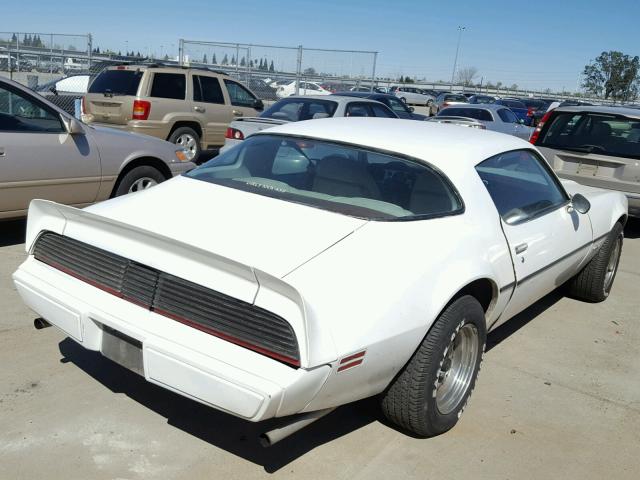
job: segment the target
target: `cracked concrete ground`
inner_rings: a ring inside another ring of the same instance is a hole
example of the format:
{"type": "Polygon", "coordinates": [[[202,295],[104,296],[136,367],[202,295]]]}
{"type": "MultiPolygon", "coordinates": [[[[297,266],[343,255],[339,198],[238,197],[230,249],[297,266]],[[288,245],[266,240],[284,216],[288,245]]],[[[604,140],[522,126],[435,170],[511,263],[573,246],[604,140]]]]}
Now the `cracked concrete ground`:
{"type": "Polygon", "coordinates": [[[426,440],[409,437],[383,423],[373,399],[345,406],[271,449],[261,449],[256,438],[264,426],[249,424],[160,389],[94,353],[83,350],[54,328],[36,331],[31,327],[35,315],[21,304],[9,277],[24,257],[23,222],[0,223],[0,478],[13,479],[250,479],[271,476],[275,478],[382,479],[396,478],[483,479],[637,479],[640,466],[640,221],[629,222],[620,269],[610,298],[602,304],[588,304],[551,294],[489,336],[490,344],[476,390],[458,426],[443,436],[426,440]]]}

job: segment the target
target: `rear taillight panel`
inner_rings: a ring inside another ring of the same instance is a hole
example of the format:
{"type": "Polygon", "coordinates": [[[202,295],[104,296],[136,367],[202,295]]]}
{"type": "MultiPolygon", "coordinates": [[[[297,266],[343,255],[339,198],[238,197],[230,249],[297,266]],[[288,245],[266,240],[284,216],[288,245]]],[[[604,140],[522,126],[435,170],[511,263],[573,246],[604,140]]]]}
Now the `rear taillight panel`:
{"type": "Polygon", "coordinates": [[[151,108],[151,104],[149,101],[139,100],[135,100],[133,104],[132,119],[137,120],[147,120],[149,116],[151,108]]]}
{"type": "Polygon", "coordinates": [[[529,140],[530,143],[535,145],[539,137],[541,131],[545,124],[549,119],[551,117],[553,110],[550,111],[545,113],[545,114],[539,122],[532,134],[529,140]]]}
{"type": "Polygon", "coordinates": [[[226,131],[225,136],[225,138],[229,139],[238,140],[244,140],[244,136],[243,132],[237,129],[229,127],[226,131]]]}

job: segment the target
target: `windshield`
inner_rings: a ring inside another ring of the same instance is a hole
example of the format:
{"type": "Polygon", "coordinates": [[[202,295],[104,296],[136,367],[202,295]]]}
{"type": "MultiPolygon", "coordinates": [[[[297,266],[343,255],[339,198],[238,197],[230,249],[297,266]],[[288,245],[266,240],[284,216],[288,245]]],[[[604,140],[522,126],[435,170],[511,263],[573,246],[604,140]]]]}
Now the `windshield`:
{"type": "Polygon", "coordinates": [[[544,129],[535,145],[539,146],[581,152],[616,156],[630,158],[640,158],[640,119],[635,119],[615,115],[591,113],[557,112],[548,128],[544,129]]]}
{"type": "Polygon", "coordinates": [[[188,177],[261,195],[273,197],[362,218],[383,220],[412,219],[453,214],[462,212],[462,203],[454,189],[443,176],[426,165],[399,157],[355,147],[316,140],[301,139],[287,136],[258,134],[186,174],[188,177]]]}
{"type": "Polygon", "coordinates": [[[142,77],[142,72],[138,70],[105,70],[97,76],[88,89],[88,93],[107,93],[115,95],[126,95],[135,96],[137,93],[138,86],[142,77]]]}
{"type": "Polygon", "coordinates": [[[270,118],[295,122],[305,120],[332,117],[337,107],[337,103],[333,101],[309,99],[285,99],[275,103],[260,115],[261,118],[270,118]]]}
{"type": "Polygon", "coordinates": [[[467,98],[463,95],[453,94],[449,94],[444,96],[444,101],[449,102],[463,102],[467,103],[467,98]]]}

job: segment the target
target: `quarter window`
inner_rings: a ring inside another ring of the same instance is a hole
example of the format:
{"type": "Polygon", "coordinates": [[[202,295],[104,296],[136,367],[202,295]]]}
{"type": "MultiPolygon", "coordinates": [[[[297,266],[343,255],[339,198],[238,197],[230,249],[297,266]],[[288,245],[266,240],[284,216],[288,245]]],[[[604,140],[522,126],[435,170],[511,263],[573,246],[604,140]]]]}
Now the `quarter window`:
{"type": "Polygon", "coordinates": [[[488,159],[476,166],[476,170],[488,191],[502,219],[508,224],[517,224],[536,217],[555,209],[566,202],[568,198],[545,162],[536,156],[533,152],[526,150],[518,150],[501,154],[488,159]]]}
{"type": "Polygon", "coordinates": [[[225,103],[220,84],[218,79],[214,77],[202,76],[193,76],[194,97],[194,101],[198,101],[208,103],[221,104],[225,103]]]}
{"type": "Polygon", "coordinates": [[[517,123],[518,121],[517,117],[516,116],[511,110],[504,108],[499,110],[498,109],[498,114],[503,121],[507,123],[517,123]]]}
{"type": "Polygon", "coordinates": [[[368,108],[368,105],[363,103],[349,103],[346,109],[345,116],[348,117],[367,117],[372,116],[368,108]]]}
{"type": "Polygon", "coordinates": [[[370,106],[373,112],[373,116],[377,117],[390,118],[396,118],[396,117],[389,109],[382,105],[372,104],[370,106]]]}
{"type": "Polygon", "coordinates": [[[63,132],[64,128],[59,115],[45,107],[38,102],[32,99],[20,92],[0,87],[0,131],[5,132],[13,132],[56,133],[63,132]]]}
{"type": "Polygon", "coordinates": [[[184,74],[164,73],[154,73],[153,82],[150,95],[150,97],[185,100],[186,80],[184,74]]]}

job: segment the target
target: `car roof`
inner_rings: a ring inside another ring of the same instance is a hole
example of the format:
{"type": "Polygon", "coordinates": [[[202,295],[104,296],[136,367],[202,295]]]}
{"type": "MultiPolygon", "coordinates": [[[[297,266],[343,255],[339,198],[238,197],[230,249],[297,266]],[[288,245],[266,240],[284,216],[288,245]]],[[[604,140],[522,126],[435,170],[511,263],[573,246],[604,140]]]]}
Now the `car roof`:
{"type": "Polygon", "coordinates": [[[634,108],[611,106],[586,106],[572,106],[558,107],[553,111],[560,112],[592,113],[597,113],[621,115],[633,118],[640,118],[640,111],[634,108]]]}
{"type": "Polygon", "coordinates": [[[482,161],[505,151],[521,149],[534,149],[530,143],[514,136],[483,130],[464,128],[458,126],[410,120],[366,117],[335,117],[290,123],[273,127],[256,134],[280,134],[312,138],[360,146],[402,155],[422,160],[440,169],[454,181],[463,181],[469,170],[482,161]]]}
{"type": "Polygon", "coordinates": [[[496,111],[500,109],[508,108],[503,105],[489,104],[466,104],[460,103],[462,104],[456,104],[446,107],[442,111],[450,109],[461,109],[459,108],[468,109],[475,109],[492,110],[496,111]]]}
{"type": "Polygon", "coordinates": [[[332,94],[331,96],[337,96],[354,97],[367,98],[374,99],[374,97],[381,98],[392,98],[396,99],[398,98],[394,95],[376,92],[366,92],[349,91],[345,92],[337,92],[332,94]]]}
{"type": "Polygon", "coordinates": [[[105,68],[105,70],[122,70],[123,68],[127,70],[141,69],[154,70],[166,70],[180,72],[191,70],[219,75],[230,76],[227,72],[221,70],[211,69],[206,67],[194,66],[185,66],[150,63],[132,64],[122,63],[124,64],[110,65],[105,68]]]}
{"type": "MultiPolygon", "coordinates": [[[[290,99],[305,100],[309,99],[318,100],[332,101],[340,103],[341,102],[354,101],[354,96],[350,95],[337,95],[333,94],[331,95],[295,95],[289,96],[282,100],[290,99]]],[[[373,99],[363,98],[358,99],[359,102],[380,104],[381,103],[373,99]]]]}

